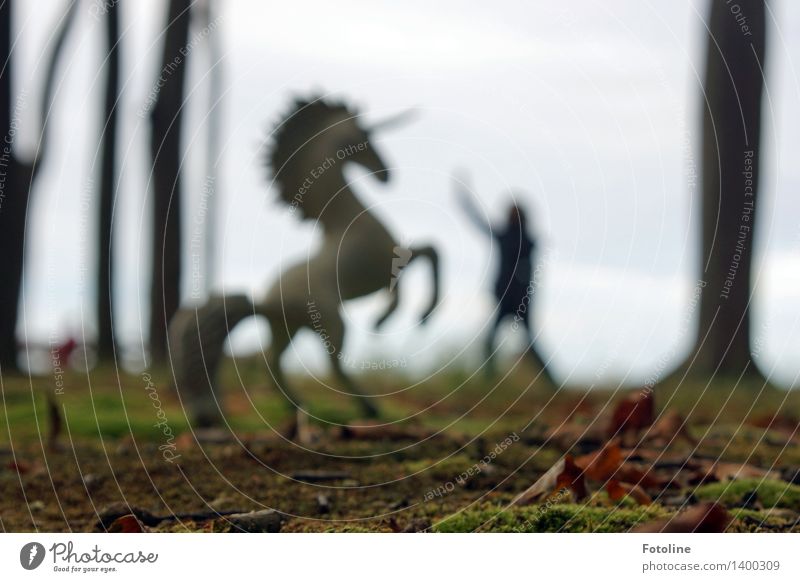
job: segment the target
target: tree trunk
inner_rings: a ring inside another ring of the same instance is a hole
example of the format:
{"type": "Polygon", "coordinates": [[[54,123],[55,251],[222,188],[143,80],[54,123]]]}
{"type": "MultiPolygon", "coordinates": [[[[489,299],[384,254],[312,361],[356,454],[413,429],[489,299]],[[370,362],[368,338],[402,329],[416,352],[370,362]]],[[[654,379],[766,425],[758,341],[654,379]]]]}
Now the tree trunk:
{"type": "Polygon", "coordinates": [[[119,96],[119,64],[120,60],[119,47],[119,16],[118,3],[109,3],[106,14],[107,70],[104,111],[105,125],[101,138],[102,153],[98,225],[97,302],[98,337],[97,342],[98,357],[104,360],[114,356],[114,340],[112,323],[113,269],[113,247],[112,238],[114,201],[117,183],[116,153],[117,149],[117,112],[119,96]]]}
{"type": "Polygon", "coordinates": [[[20,294],[23,275],[26,222],[29,199],[36,177],[44,162],[50,139],[46,120],[52,106],[57,66],[66,38],[77,13],[77,2],[71,0],[55,34],[44,79],[42,98],[39,111],[40,123],[40,138],[36,154],[32,160],[20,160],[13,151],[13,142],[19,127],[20,116],[25,106],[22,95],[17,101],[13,100],[12,74],[12,5],[12,0],[0,0],[0,99],[0,129],[3,133],[0,145],[0,340],[0,364],[3,372],[18,370],[18,342],[16,331],[18,321],[20,294]]]}
{"type": "MultiPolygon", "coordinates": [[[[203,220],[205,240],[204,251],[205,259],[204,263],[205,271],[203,275],[205,296],[210,298],[216,277],[217,227],[220,172],[219,168],[223,141],[222,140],[221,122],[223,109],[222,102],[224,96],[223,77],[224,73],[223,52],[217,34],[210,34],[207,39],[210,68],[208,73],[209,79],[209,101],[207,137],[206,163],[208,174],[203,194],[205,200],[203,220]]],[[[207,0],[204,25],[209,28],[213,25],[220,6],[218,0],[207,0]]]]}
{"type": "Polygon", "coordinates": [[[186,62],[190,49],[188,40],[189,34],[191,0],[170,0],[161,67],[154,89],[158,91],[151,115],[151,152],[153,160],[153,237],[150,327],[150,350],[152,363],[160,364],[166,360],[167,325],[179,307],[181,271],[181,199],[180,165],[182,160],[181,135],[186,62]]]}
{"type": "Polygon", "coordinates": [[[13,134],[17,129],[12,129],[12,64],[11,60],[12,20],[12,2],[8,0],[0,4],[0,97],[0,129],[2,136],[0,143],[0,250],[0,323],[0,371],[6,373],[17,368],[17,343],[16,330],[22,269],[21,258],[17,243],[21,239],[20,226],[24,232],[24,212],[27,206],[27,200],[20,200],[16,183],[16,165],[12,150],[13,134]],[[20,208],[22,208],[22,220],[20,220],[20,208]]]}
{"type": "Polygon", "coordinates": [[[703,249],[702,260],[702,278],[705,283],[700,302],[700,327],[695,357],[691,364],[690,373],[709,378],[713,376],[737,377],[741,374],[760,374],[750,361],[751,267],[757,205],[765,36],[765,0],[738,0],[734,5],[721,0],[712,0],[708,44],[703,115],[702,180],[703,195],[702,210],[703,249]]]}

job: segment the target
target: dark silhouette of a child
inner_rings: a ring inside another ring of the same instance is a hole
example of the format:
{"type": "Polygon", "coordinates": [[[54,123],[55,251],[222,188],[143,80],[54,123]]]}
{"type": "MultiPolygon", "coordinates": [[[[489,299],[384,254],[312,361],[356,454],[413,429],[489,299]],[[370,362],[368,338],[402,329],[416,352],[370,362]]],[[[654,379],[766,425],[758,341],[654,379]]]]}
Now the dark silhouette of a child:
{"type": "Polygon", "coordinates": [[[469,190],[463,180],[456,180],[458,198],[468,217],[480,231],[497,242],[500,257],[499,266],[493,292],[497,302],[497,310],[484,345],[485,362],[487,373],[494,374],[494,343],[499,326],[508,317],[513,317],[515,329],[519,323],[525,330],[527,343],[526,351],[548,380],[553,383],[548,367],[535,348],[531,320],[533,314],[532,301],[536,286],[533,267],[536,244],[535,240],[528,231],[526,212],[514,201],[509,208],[506,223],[498,227],[490,224],[476,206],[469,190]]]}

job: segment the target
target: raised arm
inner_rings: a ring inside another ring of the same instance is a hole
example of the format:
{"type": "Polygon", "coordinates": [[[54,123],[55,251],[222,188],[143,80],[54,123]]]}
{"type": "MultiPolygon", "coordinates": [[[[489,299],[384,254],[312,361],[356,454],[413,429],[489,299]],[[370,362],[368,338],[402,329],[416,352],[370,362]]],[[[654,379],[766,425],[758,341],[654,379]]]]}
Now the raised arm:
{"type": "Polygon", "coordinates": [[[472,188],[469,187],[470,180],[462,174],[454,175],[453,182],[456,196],[464,212],[475,226],[486,235],[491,237],[495,234],[491,226],[475,203],[472,192],[472,188]]]}

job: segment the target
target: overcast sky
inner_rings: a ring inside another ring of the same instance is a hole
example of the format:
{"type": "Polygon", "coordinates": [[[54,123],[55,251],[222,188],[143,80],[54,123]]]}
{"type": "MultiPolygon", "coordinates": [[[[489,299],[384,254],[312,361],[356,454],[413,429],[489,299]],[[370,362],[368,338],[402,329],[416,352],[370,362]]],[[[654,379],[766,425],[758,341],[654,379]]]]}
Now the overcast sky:
{"type": "MultiPolygon", "coordinates": [[[[454,203],[450,177],[457,167],[469,171],[489,217],[501,218],[514,188],[531,213],[544,267],[534,315],[542,354],[552,360],[554,373],[572,384],[642,382],[666,361],[677,364],[691,348],[697,321],[688,304],[699,273],[698,169],[699,151],[698,113],[706,2],[642,1],[506,2],[501,6],[480,2],[269,2],[238,0],[224,3],[214,29],[224,50],[224,130],[217,209],[218,273],[213,285],[216,291],[262,293],[282,268],[305,255],[316,242],[310,224],[301,224],[277,203],[265,180],[258,148],[291,97],[317,91],[353,101],[373,120],[411,106],[421,110],[416,121],[380,136],[378,147],[395,171],[392,182],[384,186],[349,167],[355,190],[403,242],[437,244],[443,257],[445,301],[428,328],[414,326],[428,293],[424,266],[410,268],[404,304],[384,332],[376,336],[369,329],[386,298],[378,295],[346,305],[348,357],[358,360],[405,357],[411,369],[427,372],[453,356],[477,358],[490,311],[494,256],[454,203]]],[[[96,205],[96,149],[102,88],[103,30],[88,0],[66,49],[64,74],[53,115],[56,142],[31,208],[24,324],[32,341],[92,328],[91,283],[96,205]]],[[[758,364],[779,383],[792,384],[800,371],[800,172],[799,87],[794,61],[800,49],[800,4],[786,0],[770,3],[765,148],[757,253],[756,334],[764,346],[758,364]]],[[[124,84],[120,160],[123,170],[116,206],[115,238],[119,283],[115,325],[124,343],[135,349],[147,316],[149,258],[148,125],[139,114],[150,98],[160,63],[160,35],[166,1],[122,2],[124,84]]],[[[21,148],[31,146],[42,51],[64,2],[17,3],[16,78],[23,89],[21,148]]],[[[204,147],[208,59],[206,41],[197,25],[190,69],[186,143],[187,256],[206,176],[204,147]]],[[[317,369],[325,354],[311,332],[296,341],[293,363],[317,369]]],[[[237,331],[235,343],[240,349],[257,348],[259,335],[268,344],[268,331],[251,326],[237,331]]],[[[513,355],[522,339],[505,333],[503,352],[513,355]]]]}

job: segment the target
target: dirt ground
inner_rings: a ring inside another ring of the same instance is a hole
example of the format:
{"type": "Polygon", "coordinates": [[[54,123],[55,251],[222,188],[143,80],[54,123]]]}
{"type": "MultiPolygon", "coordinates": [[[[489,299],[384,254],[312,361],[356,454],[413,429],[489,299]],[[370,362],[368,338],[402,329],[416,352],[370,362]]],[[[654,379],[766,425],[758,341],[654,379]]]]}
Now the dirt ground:
{"type": "MultiPolygon", "coordinates": [[[[555,491],[544,501],[524,507],[510,507],[511,501],[545,474],[565,454],[584,455],[601,447],[592,426],[602,424],[613,404],[631,393],[629,389],[588,393],[573,390],[552,394],[518,378],[494,390],[479,382],[447,377],[386,398],[387,427],[365,430],[341,428],[350,404],[335,397],[319,397],[316,415],[328,422],[314,422],[315,442],[306,448],[283,438],[270,428],[288,422],[273,394],[254,401],[232,390],[227,401],[234,428],[197,435],[190,430],[175,397],[161,388],[158,409],[153,406],[141,377],[129,377],[121,385],[114,374],[72,377],[60,401],[64,422],[56,449],[49,447],[47,411],[40,393],[50,385],[34,386],[23,380],[3,382],[2,439],[0,443],[0,531],[101,531],[99,516],[116,506],[167,518],[147,526],[151,531],[224,531],[231,529],[224,514],[273,509],[280,513],[283,532],[336,531],[626,531],[641,523],[671,515],[704,499],[724,503],[733,519],[727,531],[800,531],[799,451],[796,421],[785,411],[796,410],[796,396],[779,390],[737,393],[733,399],[723,386],[707,394],[658,391],[656,400],[684,413],[690,436],[657,448],[665,455],[658,466],[670,468],[669,459],[682,459],[680,470],[715,459],[740,467],[737,471],[715,469],[702,479],[669,479],[650,486],[646,504],[630,495],[612,500],[603,484],[589,483],[588,495],[578,502],[568,490],[555,491]],[[166,418],[171,433],[165,434],[158,418],[166,418]]],[[[392,385],[396,378],[373,383],[377,393],[392,385]]]]}

